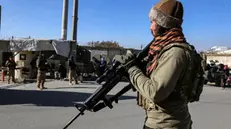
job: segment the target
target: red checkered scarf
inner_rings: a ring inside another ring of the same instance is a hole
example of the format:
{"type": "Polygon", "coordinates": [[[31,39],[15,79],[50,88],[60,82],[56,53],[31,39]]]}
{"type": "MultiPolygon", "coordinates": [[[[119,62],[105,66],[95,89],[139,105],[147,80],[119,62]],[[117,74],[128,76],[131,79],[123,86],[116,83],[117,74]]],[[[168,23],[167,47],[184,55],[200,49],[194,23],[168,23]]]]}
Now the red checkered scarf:
{"type": "Polygon", "coordinates": [[[182,31],[182,29],[178,28],[174,28],[166,32],[162,35],[155,38],[154,42],[151,44],[148,55],[150,60],[152,61],[151,65],[147,68],[146,73],[147,71],[147,75],[151,75],[149,74],[153,71],[152,70],[156,68],[157,64],[157,62],[156,61],[158,56],[160,52],[165,46],[170,44],[173,43],[186,43],[186,40],[182,31]]]}

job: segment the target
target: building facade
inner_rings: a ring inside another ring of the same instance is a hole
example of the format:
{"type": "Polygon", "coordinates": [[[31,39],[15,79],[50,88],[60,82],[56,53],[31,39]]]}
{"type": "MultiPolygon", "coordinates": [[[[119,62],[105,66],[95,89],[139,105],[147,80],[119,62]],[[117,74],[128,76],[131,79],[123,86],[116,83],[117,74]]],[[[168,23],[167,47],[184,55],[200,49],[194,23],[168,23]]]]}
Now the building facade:
{"type": "Polygon", "coordinates": [[[216,60],[220,63],[222,63],[229,66],[230,69],[231,67],[231,54],[224,54],[210,53],[206,53],[207,59],[207,63],[211,62],[209,61],[211,60],[215,61],[216,60]]]}

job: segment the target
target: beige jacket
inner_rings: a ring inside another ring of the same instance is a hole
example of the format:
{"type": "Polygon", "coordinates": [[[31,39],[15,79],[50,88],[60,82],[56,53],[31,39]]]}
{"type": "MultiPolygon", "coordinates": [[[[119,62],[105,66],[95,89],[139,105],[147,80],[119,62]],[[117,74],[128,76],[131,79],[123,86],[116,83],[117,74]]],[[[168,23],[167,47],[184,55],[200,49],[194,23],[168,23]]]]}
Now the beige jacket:
{"type": "MultiPolygon", "coordinates": [[[[146,110],[146,118],[145,125],[151,128],[158,129],[190,129],[192,123],[190,114],[188,110],[188,105],[184,100],[172,97],[171,94],[179,84],[178,81],[183,79],[183,76],[187,68],[188,60],[188,55],[184,49],[177,47],[173,47],[162,54],[159,60],[158,65],[155,70],[154,69],[148,78],[138,67],[134,66],[129,69],[128,74],[129,72],[131,82],[140,94],[150,101],[150,110],[146,110]]],[[[184,84],[183,80],[181,84],[184,84]]]]}

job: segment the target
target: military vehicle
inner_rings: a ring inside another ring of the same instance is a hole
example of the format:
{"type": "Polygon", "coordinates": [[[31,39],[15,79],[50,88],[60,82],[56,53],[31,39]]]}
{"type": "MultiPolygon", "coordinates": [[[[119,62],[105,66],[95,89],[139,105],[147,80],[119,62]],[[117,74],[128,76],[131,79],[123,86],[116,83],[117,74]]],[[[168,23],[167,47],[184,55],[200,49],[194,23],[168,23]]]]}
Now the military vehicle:
{"type": "Polygon", "coordinates": [[[220,86],[221,82],[222,71],[220,70],[222,70],[222,66],[225,66],[217,61],[215,61],[211,60],[210,63],[207,64],[205,70],[205,76],[204,74],[205,80],[205,84],[209,83],[207,82],[214,83],[215,83],[216,86],[220,86]]]}

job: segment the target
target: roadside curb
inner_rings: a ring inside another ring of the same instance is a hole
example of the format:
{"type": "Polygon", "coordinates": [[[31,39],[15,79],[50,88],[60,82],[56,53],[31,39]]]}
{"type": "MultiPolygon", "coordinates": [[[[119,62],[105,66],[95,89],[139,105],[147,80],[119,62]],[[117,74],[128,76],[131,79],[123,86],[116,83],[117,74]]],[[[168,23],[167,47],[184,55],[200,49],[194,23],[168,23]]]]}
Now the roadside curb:
{"type": "Polygon", "coordinates": [[[23,84],[3,84],[5,85],[0,85],[0,89],[7,89],[20,86],[23,84]]]}

